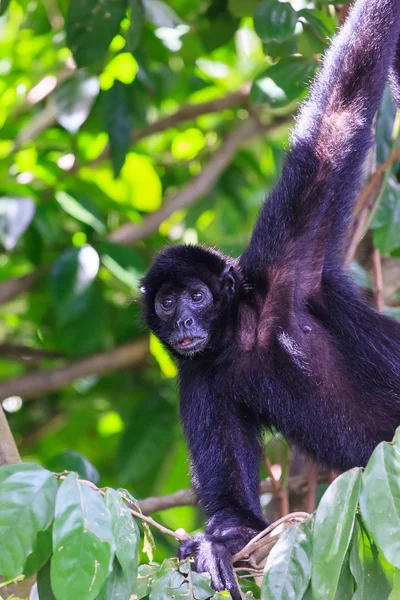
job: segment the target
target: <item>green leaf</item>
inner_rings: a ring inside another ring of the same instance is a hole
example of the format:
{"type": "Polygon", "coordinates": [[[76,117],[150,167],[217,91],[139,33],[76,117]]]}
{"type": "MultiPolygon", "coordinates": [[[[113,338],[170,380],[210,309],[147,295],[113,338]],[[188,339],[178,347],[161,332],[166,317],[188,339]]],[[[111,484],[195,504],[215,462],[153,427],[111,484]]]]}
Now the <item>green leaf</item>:
{"type": "Polygon", "coordinates": [[[273,41],[281,42],[286,40],[293,35],[297,20],[297,14],[289,2],[279,2],[276,0],[267,0],[258,4],[254,13],[254,24],[255,30],[259,36],[264,42],[273,41]]]}
{"type": "Polygon", "coordinates": [[[263,600],[274,600],[278,598],[285,600],[291,600],[295,598],[302,598],[309,584],[311,573],[312,533],[307,522],[290,526],[281,536],[269,555],[265,566],[261,598],[263,600]]]}
{"type": "Polygon", "coordinates": [[[91,109],[100,89],[98,78],[90,75],[85,71],[80,71],[62,82],[56,89],[52,97],[56,106],[58,122],[70,133],[76,133],[89,116],[91,109]]]}
{"type": "Polygon", "coordinates": [[[140,532],[137,524],[121,496],[115,490],[108,488],[106,492],[104,500],[111,513],[113,534],[116,547],[116,556],[120,564],[125,575],[130,578],[132,588],[137,576],[138,566],[138,550],[140,539],[140,532]]]}
{"type": "Polygon", "coordinates": [[[103,109],[105,129],[109,137],[110,153],[114,171],[114,176],[118,177],[125,162],[126,156],[132,141],[132,118],[129,110],[128,95],[128,86],[115,79],[114,84],[111,88],[103,93],[103,109]]]}
{"type": "Polygon", "coordinates": [[[99,246],[99,253],[103,264],[114,276],[134,290],[138,290],[139,282],[145,271],[145,264],[138,252],[130,247],[112,243],[104,242],[99,246]]]}
{"type": "Polygon", "coordinates": [[[393,443],[383,442],[377,446],[370,459],[363,476],[363,487],[360,499],[360,507],[363,520],[374,541],[389,563],[400,569],[400,547],[399,543],[400,535],[400,429],[397,429],[393,443]]]}
{"type": "Polygon", "coordinates": [[[160,565],[156,564],[145,564],[139,566],[138,571],[138,575],[134,586],[133,593],[135,600],[140,600],[144,597],[148,595],[152,586],[153,580],[156,574],[160,569],[160,565]]]}
{"type": "Polygon", "coordinates": [[[135,50],[139,43],[143,26],[145,21],[144,10],[142,0],[130,0],[129,3],[131,10],[130,21],[130,25],[126,36],[127,40],[127,46],[131,52],[135,50]]]}
{"type": "Polygon", "coordinates": [[[374,246],[380,250],[383,255],[389,254],[400,247],[400,185],[394,177],[390,177],[383,193],[379,208],[372,224],[374,246]]]}
{"type": "Polygon", "coordinates": [[[42,471],[43,467],[35,463],[25,462],[15,464],[9,464],[0,466],[0,484],[14,473],[18,473],[22,471],[26,472],[29,471],[42,471]]]}
{"type": "MultiPolygon", "coordinates": [[[[197,600],[206,600],[214,595],[215,591],[210,587],[211,580],[211,576],[207,573],[197,573],[191,569],[189,563],[189,571],[190,585],[192,596],[197,600]]],[[[178,568],[182,571],[181,567],[178,568]]]]}
{"type": "Polygon", "coordinates": [[[315,600],[323,599],[325,600],[334,599],[342,567],[352,534],[356,510],[360,494],[361,484],[361,469],[353,469],[338,477],[330,486],[324,495],[317,509],[314,526],[313,545],[312,585],[315,600]]]}
{"type": "Polygon", "coordinates": [[[49,465],[53,471],[71,471],[75,472],[83,479],[90,481],[97,485],[100,479],[100,474],[94,465],[84,456],[80,453],[74,450],[66,450],[54,456],[49,465]]]}
{"type": "Polygon", "coordinates": [[[52,529],[51,527],[43,531],[39,532],[34,545],[33,552],[29,555],[25,564],[23,572],[27,579],[39,571],[49,560],[52,553],[52,529]]]}
{"type": "Polygon", "coordinates": [[[107,325],[104,298],[102,292],[101,282],[96,279],[100,262],[97,252],[90,245],[85,245],[80,248],[69,249],[62,253],[54,263],[50,277],[50,287],[53,297],[53,304],[59,330],[59,344],[65,352],[72,355],[90,353],[102,347],[105,338],[107,325]]]}
{"type": "Polygon", "coordinates": [[[0,16],[2,16],[6,11],[9,5],[10,1],[11,0],[0,0],[0,16]]]}
{"type": "Polygon", "coordinates": [[[33,551],[37,533],[46,529],[50,526],[54,515],[54,505],[58,487],[55,475],[40,467],[36,469],[19,470],[3,480],[0,489],[0,572],[6,579],[15,577],[22,572],[26,559],[33,551]]]}
{"type": "Polygon", "coordinates": [[[256,78],[253,83],[251,91],[251,99],[256,104],[268,102],[274,107],[280,107],[285,106],[303,94],[310,79],[315,72],[316,64],[314,60],[310,60],[297,56],[284,58],[256,78]]]}
{"type": "Polygon", "coordinates": [[[91,212],[75,198],[69,194],[63,191],[59,191],[54,195],[57,201],[66,213],[83,223],[87,224],[99,233],[104,233],[106,228],[104,224],[91,212]]]}
{"type": "Polygon", "coordinates": [[[385,600],[389,597],[391,589],[389,585],[379,557],[378,549],[366,533],[361,522],[358,518],[355,524],[350,555],[350,568],[356,582],[357,588],[352,600],[368,600],[374,598],[381,600],[385,600]]]}
{"type": "Polygon", "coordinates": [[[174,596],[175,600],[180,600],[184,598],[188,600],[192,598],[190,592],[188,583],[183,574],[178,570],[176,561],[172,559],[165,559],[159,570],[154,574],[151,591],[149,596],[149,600],[166,600],[174,596]]]}
{"type": "Polygon", "coordinates": [[[10,250],[14,249],[18,241],[30,224],[33,218],[35,211],[35,205],[33,199],[28,197],[0,197],[0,242],[6,250],[10,250]]]}
{"type": "Polygon", "coordinates": [[[110,574],[108,575],[98,596],[97,595],[97,600],[130,600],[132,593],[133,584],[132,579],[128,574],[124,573],[118,560],[114,558],[112,570],[110,574]]]}
{"type": "Polygon", "coordinates": [[[334,600],[353,600],[354,588],[354,580],[350,569],[348,553],[342,567],[334,600]]]}
{"type": "Polygon", "coordinates": [[[114,554],[114,545],[111,515],[104,503],[100,493],[79,480],[75,474],[69,474],[61,485],[57,495],[55,517],[53,528],[53,555],[51,563],[51,581],[53,590],[58,600],[73,600],[77,598],[85,598],[85,600],[95,600],[110,570],[114,554]]]}
{"type": "Polygon", "coordinates": [[[336,30],[336,24],[334,20],[324,12],[320,10],[314,9],[303,9],[297,12],[297,17],[300,18],[309,24],[320,39],[327,42],[329,40],[325,39],[333,36],[336,30]]]}
{"type": "Polygon", "coordinates": [[[40,570],[37,575],[37,588],[39,600],[56,600],[52,590],[50,576],[50,561],[48,561],[40,570]]]}
{"type": "Polygon", "coordinates": [[[102,59],[115,35],[119,32],[121,21],[125,14],[127,6],[126,0],[105,0],[101,3],[96,0],[71,0],[66,22],[67,42],[79,67],[86,66],[102,59]]]}

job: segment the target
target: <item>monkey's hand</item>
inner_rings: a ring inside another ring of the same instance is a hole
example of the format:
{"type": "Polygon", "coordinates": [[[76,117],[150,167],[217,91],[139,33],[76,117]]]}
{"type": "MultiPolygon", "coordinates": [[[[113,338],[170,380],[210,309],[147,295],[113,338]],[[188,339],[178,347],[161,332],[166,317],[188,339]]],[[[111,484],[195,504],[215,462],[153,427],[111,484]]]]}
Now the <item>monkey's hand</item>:
{"type": "Polygon", "coordinates": [[[229,590],[233,600],[241,600],[242,596],[238,587],[232,564],[232,556],[242,548],[251,538],[255,536],[258,532],[246,527],[230,527],[219,532],[211,534],[203,533],[195,535],[193,539],[187,541],[182,543],[179,550],[180,560],[194,554],[194,565],[195,571],[200,573],[205,572],[209,573],[211,577],[211,585],[217,591],[229,590]]]}

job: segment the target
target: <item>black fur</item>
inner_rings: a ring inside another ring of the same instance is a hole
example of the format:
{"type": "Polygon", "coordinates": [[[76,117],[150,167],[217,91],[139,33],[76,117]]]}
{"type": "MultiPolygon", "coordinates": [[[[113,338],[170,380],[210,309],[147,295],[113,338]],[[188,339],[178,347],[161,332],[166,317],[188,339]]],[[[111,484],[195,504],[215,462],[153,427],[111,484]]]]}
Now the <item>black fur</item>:
{"type": "Polygon", "coordinates": [[[151,329],[169,346],[171,323],[161,326],[153,305],[158,289],[168,280],[180,287],[186,278],[200,278],[213,294],[212,318],[208,321],[211,342],[191,359],[178,354],[181,395],[181,415],[192,459],[193,480],[199,500],[208,517],[206,533],[181,548],[181,557],[195,552],[197,568],[210,571],[215,589],[229,588],[234,598],[240,598],[230,565],[230,558],[254,533],[265,526],[258,498],[260,434],[263,427],[274,427],[316,460],[337,470],[365,465],[378,442],[391,439],[400,421],[400,325],[369,308],[343,269],[343,262],[352,211],[361,185],[366,156],[372,144],[372,123],[380,103],[389,70],[395,99],[400,101],[399,82],[400,50],[395,48],[400,29],[400,0],[358,0],[324,60],[324,65],[301,112],[280,179],[259,215],[249,246],[237,263],[215,252],[196,247],[173,247],[160,254],[144,279],[146,316],[151,329]],[[228,264],[233,282],[229,288],[220,282],[225,275],[228,264]]]}

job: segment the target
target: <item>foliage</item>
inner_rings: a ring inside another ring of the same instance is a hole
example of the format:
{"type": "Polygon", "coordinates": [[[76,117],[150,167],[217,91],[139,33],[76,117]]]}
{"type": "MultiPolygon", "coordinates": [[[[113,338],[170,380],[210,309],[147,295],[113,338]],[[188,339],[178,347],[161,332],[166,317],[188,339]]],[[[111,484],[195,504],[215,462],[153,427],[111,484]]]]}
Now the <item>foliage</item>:
{"type": "MultiPolygon", "coordinates": [[[[98,571],[86,570],[78,585],[92,584],[92,593],[103,598],[119,589],[122,598],[136,572],[136,553],[124,562],[112,521],[115,492],[107,491],[105,497],[70,476],[68,498],[63,500],[52,472],[75,471],[84,479],[108,488],[129,488],[137,498],[167,494],[189,486],[187,452],[179,424],[175,364],[154,337],[147,346],[140,316],[138,283],[155,252],[168,243],[205,243],[237,256],[244,250],[261,203],[279,173],[295,113],[342,14],[341,2],[293,0],[206,0],[196,3],[186,0],[0,0],[0,395],[23,459],[46,467],[26,467],[1,482],[0,497],[15,512],[15,535],[22,535],[21,544],[0,557],[5,576],[37,572],[40,597],[51,598],[50,578],[56,594],[70,593],[56,573],[63,569],[73,578],[74,544],[79,539],[86,556],[97,550],[98,571]],[[85,527],[77,516],[71,529],[48,528],[54,514],[63,514],[80,493],[94,508],[105,505],[104,518],[85,527]],[[259,134],[239,140],[224,167],[212,178],[209,170],[220,164],[221,152],[249,118],[260,119],[259,134]],[[24,481],[24,504],[14,503],[14,485],[24,481]],[[51,569],[48,560],[55,539],[60,552],[51,569]],[[201,175],[206,183],[200,188],[192,183],[201,175]],[[74,543],[63,544],[73,530],[74,543]]],[[[382,539],[393,534],[370,530],[359,520],[350,541],[348,548],[350,502],[357,503],[358,485],[353,481],[353,497],[337,490],[349,511],[336,513],[342,530],[337,554],[328,561],[339,590],[356,584],[359,599],[378,582],[388,581],[387,590],[399,580],[387,578],[387,560],[398,567],[398,556],[383,554],[382,539]],[[364,575],[376,567],[381,575],[374,580],[364,575]]],[[[399,164],[397,160],[387,172],[367,221],[366,249],[352,265],[352,274],[371,294],[370,254],[374,246],[393,263],[400,254],[399,208],[400,204],[399,164]]],[[[271,553],[264,590],[279,588],[283,597],[294,597],[289,584],[305,587],[310,570],[308,527],[297,527],[271,553]],[[273,565],[279,565],[281,551],[288,566],[288,577],[275,584],[273,565]]],[[[174,571],[185,590],[194,585],[188,567],[166,562],[176,551],[176,543],[156,532],[155,560],[164,567],[140,566],[138,582],[174,571]]],[[[377,122],[376,166],[383,164],[397,144],[399,131],[393,104],[387,94],[377,122]]],[[[169,528],[196,531],[203,523],[196,508],[183,505],[157,515],[157,520],[169,528]]],[[[291,453],[281,439],[268,434],[265,448],[274,466],[281,465],[280,485],[286,490],[291,453]]],[[[366,524],[382,519],[369,497],[363,515],[366,524]]],[[[399,313],[395,284],[386,297],[392,315],[399,313]]],[[[316,557],[312,578],[322,587],[327,584],[316,557]]],[[[274,517],[274,497],[269,493],[262,496],[264,509],[274,517]]],[[[14,525],[1,523],[7,549],[14,525]]],[[[327,533],[316,554],[326,555],[323,545],[334,543],[327,533]]],[[[391,506],[390,526],[396,527],[398,516],[391,506]]],[[[387,480],[383,484],[388,498],[395,496],[387,480]]],[[[327,483],[318,484],[319,499],[327,483]]]]}
{"type": "MultiPolygon", "coordinates": [[[[217,594],[210,588],[210,575],[194,573],[190,560],[165,559],[162,564],[151,563],[138,566],[140,513],[135,500],[124,490],[100,489],[73,473],[58,475],[32,463],[23,463],[19,465],[0,467],[1,490],[0,499],[0,531],[3,541],[0,551],[0,573],[9,579],[38,572],[38,593],[40,599],[73,600],[77,597],[87,600],[128,600],[132,597],[156,600],[175,598],[200,600],[228,598],[229,593],[217,594]]],[[[375,450],[366,469],[353,469],[339,476],[326,491],[315,514],[306,521],[289,527],[281,535],[267,558],[261,590],[261,600],[314,598],[313,599],[375,598],[393,600],[398,588],[399,558],[398,547],[400,504],[398,490],[400,474],[400,427],[392,443],[383,442],[375,450]]]]}

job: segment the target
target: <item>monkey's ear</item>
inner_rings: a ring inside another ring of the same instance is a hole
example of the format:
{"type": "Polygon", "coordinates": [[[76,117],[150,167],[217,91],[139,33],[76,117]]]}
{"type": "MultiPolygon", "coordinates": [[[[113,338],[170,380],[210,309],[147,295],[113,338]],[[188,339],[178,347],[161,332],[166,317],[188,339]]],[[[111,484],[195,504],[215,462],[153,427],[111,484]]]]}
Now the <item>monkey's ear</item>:
{"type": "Polygon", "coordinates": [[[236,283],[234,275],[234,270],[232,265],[227,265],[224,269],[224,270],[222,274],[222,282],[223,288],[229,295],[233,295],[235,293],[236,289],[236,283]]]}
{"type": "Polygon", "coordinates": [[[139,289],[139,290],[141,294],[145,294],[146,292],[146,290],[144,286],[141,286],[139,289]]]}

